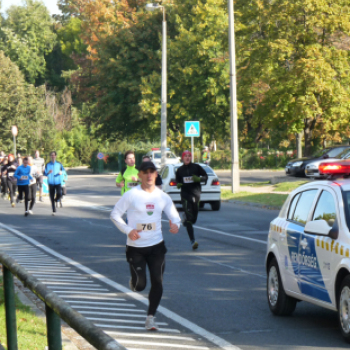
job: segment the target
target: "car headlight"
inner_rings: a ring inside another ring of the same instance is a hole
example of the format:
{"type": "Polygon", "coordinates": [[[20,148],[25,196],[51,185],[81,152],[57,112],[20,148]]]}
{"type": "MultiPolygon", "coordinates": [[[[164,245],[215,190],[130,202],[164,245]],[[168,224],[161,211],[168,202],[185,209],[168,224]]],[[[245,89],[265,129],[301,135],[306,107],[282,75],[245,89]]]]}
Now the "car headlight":
{"type": "Polygon", "coordinates": [[[295,167],[302,165],[304,163],[301,161],[299,161],[294,163],[293,162],[292,166],[295,167]]]}

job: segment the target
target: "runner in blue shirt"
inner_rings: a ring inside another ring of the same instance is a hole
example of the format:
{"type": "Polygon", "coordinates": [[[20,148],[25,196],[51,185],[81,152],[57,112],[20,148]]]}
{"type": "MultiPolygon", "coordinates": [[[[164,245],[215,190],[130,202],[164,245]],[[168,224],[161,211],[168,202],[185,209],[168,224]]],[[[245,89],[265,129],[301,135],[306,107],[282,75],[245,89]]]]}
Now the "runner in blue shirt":
{"type": "Polygon", "coordinates": [[[28,206],[29,186],[30,180],[33,180],[33,178],[30,174],[31,168],[28,164],[28,159],[26,156],[23,160],[23,165],[20,165],[16,170],[14,174],[14,176],[17,180],[18,191],[19,195],[17,197],[17,203],[22,200],[23,200],[23,192],[24,194],[25,212],[25,216],[28,216],[29,212],[28,211],[28,206]]]}
{"type": "Polygon", "coordinates": [[[62,195],[62,190],[61,186],[62,180],[62,174],[65,169],[61,163],[56,160],[57,155],[54,150],[50,155],[51,161],[46,164],[44,173],[43,175],[47,177],[49,188],[49,193],[52,206],[52,215],[54,216],[56,212],[55,202],[59,201],[62,195]],[[56,193],[56,198],[55,196],[56,193]]]}

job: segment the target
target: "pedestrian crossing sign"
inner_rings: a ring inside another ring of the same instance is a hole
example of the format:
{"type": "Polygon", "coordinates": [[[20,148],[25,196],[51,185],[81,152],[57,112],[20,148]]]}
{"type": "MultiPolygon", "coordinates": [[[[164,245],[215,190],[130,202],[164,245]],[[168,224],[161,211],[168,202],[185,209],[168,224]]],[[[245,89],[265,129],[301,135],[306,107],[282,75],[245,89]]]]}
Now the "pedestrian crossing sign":
{"type": "Polygon", "coordinates": [[[186,121],[185,124],[185,137],[199,137],[200,135],[200,122],[198,121],[186,121]]]}

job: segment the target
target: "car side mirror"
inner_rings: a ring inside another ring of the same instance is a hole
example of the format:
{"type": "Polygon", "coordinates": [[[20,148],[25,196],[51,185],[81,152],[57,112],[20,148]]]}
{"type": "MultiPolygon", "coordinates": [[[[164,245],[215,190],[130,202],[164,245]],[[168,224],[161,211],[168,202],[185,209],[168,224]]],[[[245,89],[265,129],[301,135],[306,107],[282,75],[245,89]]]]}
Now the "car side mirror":
{"type": "Polygon", "coordinates": [[[326,154],[325,155],[324,154],[322,158],[325,159],[329,158],[329,156],[330,155],[326,154]]]}
{"type": "Polygon", "coordinates": [[[306,223],[304,231],[305,233],[316,234],[321,235],[328,236],[329,232],[330,232],[330,228],[328,224],[325,220],[313,220],[315,221],[310,221],[306,223]]]}

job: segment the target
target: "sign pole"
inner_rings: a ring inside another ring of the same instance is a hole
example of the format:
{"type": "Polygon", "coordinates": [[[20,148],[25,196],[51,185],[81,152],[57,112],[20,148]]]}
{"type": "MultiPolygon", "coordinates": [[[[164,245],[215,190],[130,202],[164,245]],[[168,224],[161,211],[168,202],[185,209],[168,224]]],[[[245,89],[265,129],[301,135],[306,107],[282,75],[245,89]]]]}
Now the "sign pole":
{"type": "Polygon", "coordinates": [[[192,162],[194,162],[194,137],[191,137],[191,150],[192,162]]]}

